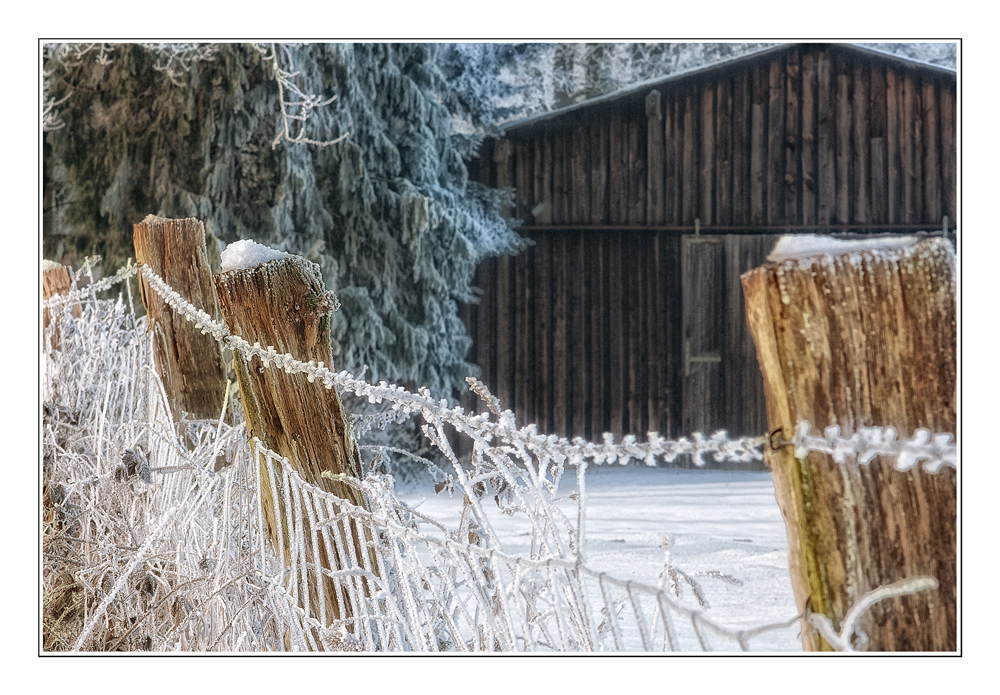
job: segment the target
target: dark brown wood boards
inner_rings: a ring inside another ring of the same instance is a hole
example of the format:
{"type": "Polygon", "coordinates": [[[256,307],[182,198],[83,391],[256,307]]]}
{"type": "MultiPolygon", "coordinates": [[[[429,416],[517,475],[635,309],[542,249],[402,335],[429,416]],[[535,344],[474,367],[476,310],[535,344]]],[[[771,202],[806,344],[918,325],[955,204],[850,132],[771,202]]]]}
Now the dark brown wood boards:
{"type": "MultiPolygon", "coordinates": [[[[258,437],[269,448],[287,459],[306,482],[362,508],[367,506],[358,488],[323,476],[324,472],[360,476],[359,455],[336,388],[328,389],[318,381],[310,383],[305,374],[288,374],[277,367],[265,368],[257,357],[247,361],[238,358],[235,363],[249,434],[258,437]]],[[[227,271],[214,277],[220,308],[229,331],[252,343],[270,346],[297,359],[331,365],[329,338],[332,316],[332,296],[325,291],[318,265],[294,256],[268,262],[249,269],[227,271]]],[[[277,545],[275,504],[271,497],[266,468],[262,465],[262,504],[272,544],[277,545]]],[[[327,577],[324,589],[328,617],[349,618],[349,606],[327,577]]],[[[352,523],[349,527],[335,527],[354,547],[353,556],[364,562],[362,531],[352,523]]],[[[322,567],[335,569],[343,564],[334,551],[321,544],[319,562],[322,567]]],[[[314,575],[310,575],[310,600],[314,609],[318,605],[314,575]]],[[[288,548],[275,548],[289,565],[288,548]]]]}
{"type": "Polygon", "coordinates": [[[739,274],[762,262],[778,233],[825,231],[815,225],[838,225],[833,232],[904,231],[877,225],[907,224],[906,232],[940,229],[944,214],[955,224],[956,140],[955,75],[862,52],[845,45],[802,43],[648,86],[609,101],[581,104],[533,123],[512,126],[492,154],[495,181],[515,185],[522,233],[537,242],[518,256],[487,260],[492,270],[482,273],[483,298],[473,335],[484,381],[521,422],[536,422],[545,431],[599,438],[604,430],[620,435],[638,427],[685,436],[682,411],[684,297],[692,298],[686,320],[700,322],[720,311],[721,340],[718,391],[703,398],[723,401],[720,411],[691,416],[707,429],[724,428],[732,434],[760,434],[765,426],[759,373],[743,379],[737,371],[757,362],[752,342],[746,334],[739,274]],[[682,241],[698,219],[702,235],[726,239],[718,272],[691,278],[680,270],[682,241]],[[582,325],[588,346],[575,344],[582,325]],[[528,341],[523,331],[542,331],[528,341]]]}
{"type": "MultiPolygon", "coordinates": [[[[765,265],[742,276],[747,312],[764,377],[769,427],[790,436],[797,421],[809,421],[815,433],[837,424],[845,437],[865,426],[892,426],[906,439],[918,428],[954,434],[956,425],[956,350],[955,257],[947,242],[934,238],[904,250],[863,251],[834,258],[824,256],[765,265]]],[[[929,576],[939,581],[938,589],[876,603],[858,624],[868,638],[864,650],[956,650],[956,471],[948,467],[933,475],[917,468],[900,473],[891,460],[877,458],[866,466],[853,461],[837,465],[829,455],[814,453],[797,460],[790,445],[767,453],[788,532],[791,573],[798,607],[826,615],[837,630],[849,609],[866,593],[902,579],[929,576]]],[[[803,643],[807,649],[829,649],[828,645],[803,622],[803,643]]]]}
{"type": "Polygon", "coordinates": [[[892,60],[884,61],[832,44],[797,44],[781,51],[646,89],[608,104],[579,107],[538,124],[508,129],[510,158],[498,158],[496,179],[517,187],[517,217],[532,225],[570,225],[581,228],[597,225],[646,226],[692,224],[696,218],[707,232],[712,225],[759,225],[763,234],[772,226],[824,224],[907,225],[938,229],[943,215],[955,220],[955,77],[892,60]]]}
{"type": "Polygon", "coordinates": [[[698,248],[697,268],[682,273],[681,239],[669,233],[609,233],[565,231],[537,233],[535,243],[516,256],[483,262],[476,281],[485,289],[471,328],[481,378],[523,424],[534,423],[544,432],[599,440],[604,432],[644,436],[649,430],[680,437],[698,429],[708,433],[725,427],[733,435],[761,434],[766,426],[762,385],[752,340],[746,329],[739,275],[761,263],[773,245],[775,237],[756,235],[721,235],[684,244],[698,248]],[[682,324],[696,331],[693,358],[685,363],[681,339],[682,324]],[[493,268],[506,265],[506,281],[496,282],[493,268]],[[682,421],[683,399],[689,412],[702,414],[682,421]],[[710,372],[709,382],[697,381],[710,372]]]}
{"type": "MultiPolygon", "coordinates": [[[[169,399],[174,418],[179,420],[184,412],[198,419],[217,419],[221,415],[226,385],[219,346],[211,335],[203,334],[193,324],[170,308],[140,275],[139,286],[143,304],[147,313],[148,328],[154,335],[153,345],[155,364],[169,399]]],[[[134,225],[134,243],[137,263],[146,265],[191,304],[213,317],[218,316],[217,305],[207,256],[204,227],[198,219],[166,219],[149,215],[140,223],[134,225]]]]}

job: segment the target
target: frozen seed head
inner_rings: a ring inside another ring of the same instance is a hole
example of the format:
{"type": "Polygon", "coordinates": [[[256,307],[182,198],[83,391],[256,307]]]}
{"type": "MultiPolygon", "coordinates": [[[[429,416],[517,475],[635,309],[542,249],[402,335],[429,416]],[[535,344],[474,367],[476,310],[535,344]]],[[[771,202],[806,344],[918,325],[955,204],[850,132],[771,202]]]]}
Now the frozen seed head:
{"type": "Polygon", "coordinates": [[[222,272],[252,268],[264,263],[282,258],[289,257],[288,253],[271,248],[251,240],[240,240],[227,246],[221,255],[221,268],[222,272]]]}

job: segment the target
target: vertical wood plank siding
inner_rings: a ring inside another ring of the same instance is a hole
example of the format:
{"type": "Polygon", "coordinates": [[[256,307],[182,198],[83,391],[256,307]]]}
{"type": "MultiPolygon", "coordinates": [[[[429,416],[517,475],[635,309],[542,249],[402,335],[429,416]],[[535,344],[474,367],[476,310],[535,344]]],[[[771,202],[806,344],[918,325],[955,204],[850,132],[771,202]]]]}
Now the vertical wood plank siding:
{"type": "Polygon", "coordinates": [[[835,172],[834,96],[831,60],[827,50],[817,52],[817,177],[817,224],[831,224],[834,220],[834,213],[836,189],[835,172]]]}
{"type": "Polygon", "coordinates": [[[765,97],[766,85],[764,72],[765,66],[758,66],[753,71],[752,82],[751,133],[748,148],[750,152],[751,171],[749,192],[750,206],[749,224],[764,225],[766,221],[765,196],[767,185],[765,174],[766,166],[766,129],[765,120],[766,108],[765,97]]]}
{"type": "Polygon", "coordinates": [[[800,220],[802,224],[815,224],[817,208],[817,192],[818,184],[816,170],[816,114],[817,102],[816,98],[817,82],[815,55],[810,52],[802,56],[801,109],[802,136],[801,141],[801,186],[802,208],[800,220]]]}
{"type": "Polygon", "coordinates": [[[768,84],[768,121],[767,206],[767,219],[773,223],[787,223],[785,212],[784,190],[785,186],[784,177],[786,161],[785,150],[786,137],[785,130],[785,105],[784,101],[785,71],[784,61],[775,59],[770,65],[768,84]]]}
{"type": "Polygon", "coordinates": [[[799,171],[801,142],[799,127],[800,119],[799,104],[801,89],[800,57],[798,48],[789,54],[786,65],[785,86],[785,169],[783,178],[785,207],[785,219],[791,221],[800,221],[800,182],[801,175],[799,171]]]}
{"type": "Polygon", "coordinates": [[[888,103],[887,96],[886,73],[884,66],[873,65],[870,72],[869,123],[870,134],[871,202],[870,221],[888,221],[888,196],[887,113],[888,103]]]}
{"type": "Polygon", "coordinates": [[[727,78],[719,81],[717,85],[716,100],[717,116],[716,125],[717,161],[715,185],[716,201],[716,224],[732,224],[732,114],[733,106],[731,92],[731,80],[727,78]]]}
{"type": "Polygon", "coordinates": [[[851,222],[866,224],[869,220],[869,161],[870,157],[868,105],[869,99],[869,80],[867,74],[867,66],[858,64],[853,67],[853,88],[850,107],[853,113],[852,144],[853,155],[851,159],[853,188],[852,193],[854,205],[854,213],[851,222]]]}
{"type": "MultiPolygon", "coordinates": [[[[477,162],[470,163],[470,176],[487,185],[514,185],[517,201],[510,214],[528,225],[523,234],[536,242],[516,256],[485,259],[474,281],[483,291],[481,303],[463,313],[474,345],[468,357],[480,367],[480,377],[522,423],[537,422],[540,431],[599,440],[603,432],[644,436],[650,429],[670,437],[691,434],[686,428],[727,429],[732,435],[760,434],[766,425],[762,383],[745,317],[739,275],[763,262],[775,240],[771,225],[853,224],[866,225],[909,223],[937,231],[945,214],[954,225],[956,210],[957,149],[954,77],[821,44],[800,44],[767,56],[666,83],[634,95],[573,110],[534,125],[511,129],[503,143],[486,142],[477,162]],[[688,362],[692,372],[685,377],[684,337],[703,355],[717,351],[721,361],[688,362]],[[693,224],[697,218],[708,241],[688,242],[689,234],[650,227],[693,224]],[[712,225],[760,225],[761,234],[728,234],[712,225]]],[[[475,400],[463,397],[462,403],[483,411],[475,400]]]]}

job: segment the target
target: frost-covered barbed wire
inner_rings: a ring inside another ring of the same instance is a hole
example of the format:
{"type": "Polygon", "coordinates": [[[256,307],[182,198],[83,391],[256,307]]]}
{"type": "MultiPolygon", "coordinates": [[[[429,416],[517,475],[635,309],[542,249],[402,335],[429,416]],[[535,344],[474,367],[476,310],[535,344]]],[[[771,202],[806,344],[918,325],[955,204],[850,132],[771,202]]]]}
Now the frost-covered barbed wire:
{"type": "MultiPolygon", "coordinates": [[[[431,421],[446,422],[487,445],[494,440],[506,442],[513,454],[520,449],[558,464],[566,462],[577,464],[587,458],[598,464],[613,463],[625,464],[633,458],[654,466],[658,457],[669,462],[684,454],[692,455],[699,465],[704,465],[702,454],[712,454],[716,461],[728,460],[749,461],[763,459],[759,448],[764,442],[763,437],[730,439],[723,430],[708,437],[696,432],[690,439],[667,440],[652,432],[647,442],[641,443],[632,435],[625,436],[620,444],[615,444],[612,435],[605,434],[603,443],[597,445],[578,438],[572,441],[553,435],[540,435],[535,425],[518,428],[514,414],[508,410],[500,412],[497,421],[491,421],[488,414],[467,414],[462,407],[450,407],[446,399],[434,400],[427,389],[421,389],[415,394],[402,387],[382,381],[375,385],[354,377],[346,371],[335,372],[321,362],[303,362],[272,347],[249,342],[228,333],[225,326],[189,303],[144,264],[140,269],[144,278],[176,312],[195,324],[202,333],[211,334],[227,348],[238,351],[248,360],[257,357],[265,368],[276,367],[290,374],[303,373],[310,383],[319,380],[327,389],[337,386],[373,403],[389,402],[393,410],[408,415],[418,413],[431,421]]],[[[484,392],[485,386],[476,381],[478,391],[484,392]]]]}
{"type": "Polygon", "coordinates": [[[92,283],[84,287],[65,294],[58,294],[42,302],[42,309],[48,309],[69,303],[77,302],[85,298],[94,296],[98,293],[109,289],[115,285],[132,277],[139,271],[139,266],[130,263],[118,270],[114,275],[92,283]]]}
{"type": "MultiPolygon", "coordinates": [[[[337,386],[373,403],[389,402],[393,411],[406,415],[417,413],[452,425],[486,444],[503,440],[515,452],[522,448],[535,456],[560,464],[566,462],[576,465],[587,459],[597,464],[610,463],[627,464],[632,458],[654,466],[658,458],[671,463],[678,455],[690,454],[697,465],[704,465],[703,454],[711,454],[716,461],[750,461],[763,459],[760,449],[768,440],[763,437],[730,439],[724,430],[707,437],[700,433],[674,440],[664,439],[654,432],[649,432],[647,442],[638,442],[634,435],[626,435],[620,443],[615,443],[611,434],[605,433],[602,444],[538,434],[535,424],[518,428],[514,414],[510,410],[499,411],[500,405],[482,382],[469,378],[473,390],[484,399],[497,420],[491,420],[488,414],[467,414],[462,407],[450,407],[445,399],[435,401],[425,388],[415,394],[402,387],[381,382],[375,386],[344,371],[336,373],[321,362],[303,362],[270,346],[263,347],[228,333],[225,325],[189,303],[147,266],[142,265],[141,274],[173,309],[228,348],[240,352],[246,360],[258,357],[266,369],[274,365],[290,374],[303,373],[311,383],[318,378],[327,389],[337,386]]],[[[898,440],[895,428],[861,428],[848,439],[841,438],[839,427],[826,428],[824,437],[809,436],[811,425],[803,421],[797,424],[793,440],[796,456],[802,458],[809,451],[828,453],[840,464],[850,455],[864,465],[877,456],[894,456],[898,470],[907,470],[922,460],[925,471],[936,472],[943,466],[957,467],[957,449],[948,433],[932,435],[927,429],[918,429],[909,440],[898,440]]],[[[110,277],[66,295],[60,295],[42,303],[48,308],[104,290],[134,275],[140,267],[129,264],[110,277]]]]}
{"type": "Polygon", "coordinates": [[[797,424],[792,442],[796,458],[805,458],[810,451],[830,454],[836,463],[842,464],[850,458],[864,465],[879,455],[895,458],[895,467],[901,471],[906,471],[921,463],[925,472],[936,473],[943,467],[957,468],[957,447],[952,441],[952,435],[947,433],[935,434],[924,428],[917,428],[910,439],[897,440],[897,430],[892,427],[861,428],[848,438],[841,437],[839,426],[826,427],[823,437],[809,435],[812,426],[807,422],[802,421],[797,424]]]}
{"type": "MultiPolygon", "coordinates": [[[[705,465],[704,454],[711,454],[714,460],[747,462],[763,459],[761,448],[769,439],[765,437],[729,438],[724,430],[707,437],[700,433],[674,440],[662,438],[658,433],[650,432],[646,442],[639,442],[634,435],[626,435],[619,444],[606,432],[601,444],[588,442],[581,438],[568,439],[554,435],[541,435],[534,424],[518,428],[514,414],[508,410],[499,411],[499,403],[479,380],[470,379],[474,392],[483,397],[496,420],[490,420],[490,413],[468,414],[460,407],[450,407],[445,399],[434,400],[425,388],[415,394],[402,387],[382,382],[375,385],[354,377],[346,371],[335,372],[321,362],[303,362],[270,346],[252,345],[237,336],[228,334],[226,327],[189,303],[147,267],[142,267],[143,276],[175,310],[192,322],[204,333],[210,333],[227,347],[239,351],[247,359],[258,357],[266,369],[274,365],[290,374],[303,373],[311,383],[318,379],[327,389],[337,386],[373,403],[389,402],[392,409],[406,415],[418,413],[431,421],[446,422],[486,445],[502,441],[508,453],[527,452],[541,460],[578,465],[585,459],[596,464],[613,463],[625,464],[634,459],[654,466],[659,459],[670,463],[681,455],[690,455],[697,465],[705,465]]],[[[949,434],[930,435],[927,430],[918,430],[912,439],[897,442],[894,428],[862,428],[848,440],[839,439],[839,428],[827,428],[825,438],[809,437],[810,425],[803,421],[797,425],[795,436],[796,455],[803,458],[808,449],[833,454],[837,463],[843,463],[847,454],[859,457],[860,462],[867,463],[875,456],[895,456],[902,471],[923,459],[925,471],[936,472],[942,465],[957,466],[957,452],[949,434]]]]}

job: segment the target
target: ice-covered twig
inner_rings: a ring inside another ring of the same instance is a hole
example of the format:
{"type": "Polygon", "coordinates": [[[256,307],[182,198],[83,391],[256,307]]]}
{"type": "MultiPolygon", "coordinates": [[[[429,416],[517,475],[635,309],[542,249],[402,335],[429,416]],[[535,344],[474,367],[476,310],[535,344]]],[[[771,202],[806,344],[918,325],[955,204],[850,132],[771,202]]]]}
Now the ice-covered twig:
{"type": "Polygon", "coordinates": [[[938,587],[938,582],[932,577],[919,577],[901,581],[881,587],[863,596],[850,610],[844,619],[839,634],[835,629],[827,616],[820,614],[812,613],[808,614],[808,621],[811,626],[818,631],[831,646],[840,651],[855,651],[851,643],[851,639],[859,619],[872,605],[884,599],[907,595],[938,587]]]}
{"type": "Polygon", "coordinates": [[[272,142],[272,150],[283,140],[291,144],[308,144],[325,147],[341,142],[348,137],[350,133],[345,133],[335,139],[327,141],[318,141],[305,137],[306,124],[315,110],[327,106],[337,99],[336,95],[325,100],[315,94],[305,94],[293,80],[301,74],[295,68],[291,50],[289,46],[282,44],[280,48],[288,66],[288,70],[282,69],[279,59],[279,45],[271,44],[269,48],[257,45],[263,59],[270,62],[274,73],[279,92],[279,104],[281,116],[281,129],[272,142]],[[297,134],[293,134],[290,121],[296,121],[299,125],[297,134]]]}
{"type": "Polygon", "coordinates": [[[72,651],[79,651],[86,640],[89,636],[109,605],[124,586],[129,577],[136,568],[147,556],[165,528],[178,510],[176,506],[166,511],[160,522],[136,553],[133,559],[122,573],[114,586],[105,597],[94,613],[73,647],[72,651]]]}
{"type": "Polygon", "coordinates": [[[148,43],[142,45],[157,54],[157,60],[153,67],[155,71],[163,72],[174,85],[179,87],[183,86],[182,77],[190,72],[192,65],[198,62],[214,60],[219,50],[218,45],[200,43],[148,43]]]}

